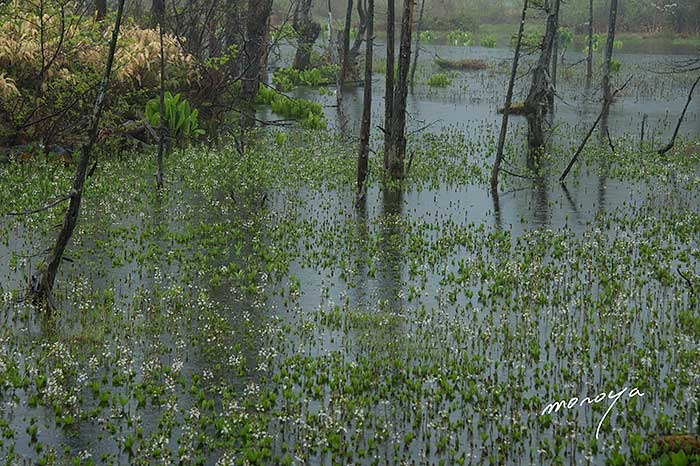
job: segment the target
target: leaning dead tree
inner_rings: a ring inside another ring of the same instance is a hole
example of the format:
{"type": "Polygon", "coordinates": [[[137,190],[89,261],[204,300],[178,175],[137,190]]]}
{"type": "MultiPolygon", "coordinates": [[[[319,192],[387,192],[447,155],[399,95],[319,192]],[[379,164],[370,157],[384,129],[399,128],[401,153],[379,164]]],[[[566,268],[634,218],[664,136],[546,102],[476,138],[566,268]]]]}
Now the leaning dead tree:
{"type": "Polygon", "coordinates": [[[525,104],[526,113],[528,124],[528,147],[532,150],[537,150],[543,147],[545,142],[544,127],[547,114],[553,103],[554,95],[549,75],[549,71],[555,40],[558,33],[558,23],[560,0],[553,0],[553,3],[545,2],[545,9],[547,16],[546,30],[542,41],[540,57],[532,73],[532,83],[525,104]]]}
{"type": "Polygon", "coordinates": [[[491,189],[493,193],[497,194],[498,177],[502,160],[510,110],[511,109],[514,86],[520,54],[524,29],[528,6],[528,0],[524,0],[520,23],[512,66],[503,114],[496,155],[490,179],[491,189]]]}
{"type": "Polygon", "coordinates": [[[295,7],[293,21],[293,27],[298,37],[296,53],[292,65],[294,69],[300,70],[304,70],[309,68],[311,60],[311,54],[314,44],[320,35],[321,25],[313,20],[310,13],[313,0],[299,0],[295,7]]]}
{"type": "Polygon", "coordinates": [[[673,133],[672,137],[669,143],[665,146],[657,150],[658,154],[662,155],[669,151],[674,147],[677,136],[681,125],[685,117],[686,112],[688,107],[691,102],[694,91],[696,87],[700,81],[700,75],[692,85],[688,95],[686,103],[683,109],[673,133]]]}
{"type": "Polygon", "coordinates": [[[366,191],[366,181],[368,169],[369,149],[369,142],[371,126],[372,93],[373,41],[373,33],[374,0],[369,0],[367,11],[366,46],[365,53],[365,68],[363,106],[363,110],[360,134],[360,145],[358,158],[357,179],[357,197],[358,201],[364,199],[366,191]]]}
{"type": "MultiPolygon", "coordinates": [[[[577,160],[579,156],[593,132],[600,122],[604,117],[606,110],[604,106],[603,108],[578,147],[576,151],[565,169],[559,179],[560,184],[564,182],[568,174],[577,160]]],[[[615,95],[623,90],[631,80],[632,77],[630,76],[623,85],[612,93],[611,97],[615,98],[615,95]]]]}
{"type": "Polygon", "coordinates": [[[88,140],[82,148],[71,190],[69,196],[70,202],[59,234],[45,264],[32,279],[30,294],[36,304],[46,304],[50,310],[54,307],[52,293],[59,266],[63,259],[63,254],[77,224],[87,170],[91,157],[93,147],[98,137],[100,120],[110,80],[124,8],[125,0],[119,0],[114,27],[110,43],[105,70],[95,101],[89,124],[88,140]]]}
{"type": "Polygon", "coordinates": [[[392,115],[389,132],[388,165],[389,173],[392,179],[401,179],[404,175],[404,164],[406,148],[405,126],[406,122],[406,108],[408,92],[408,75],[410,70],[411,56],[411,49],[414,9],[414,0],[404,0],[404,6],[402,20],[400,48],[399,53],[397,83],[394,91],[392,115]]]}

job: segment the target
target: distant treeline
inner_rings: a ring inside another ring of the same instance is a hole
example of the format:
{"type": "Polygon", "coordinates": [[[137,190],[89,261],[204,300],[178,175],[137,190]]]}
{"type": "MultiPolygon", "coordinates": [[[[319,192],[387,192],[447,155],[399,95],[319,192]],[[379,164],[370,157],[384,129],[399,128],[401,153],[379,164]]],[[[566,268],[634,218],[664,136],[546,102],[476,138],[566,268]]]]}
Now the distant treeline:
{"type": "MultiPolygon", "coordinates": [[[[626,0],[620,3],[618,14],[618,32],[700,34],[700,0],[626,0]]],[[[480,24],[497,24],[506,23],[517,24],[522,2],[517,0],[426,0],[424,24],[425,29],[440,30],[451,30],[455,29],[477,31],[480,24]]],[[[572,0],[562,4],[561,24],[578,32],[584,32],[589,21],[588,0],[572,0]]],[[[595,32],[604,32],[607,27],[609,0],[593,0],[593,23],[595,32]]],[[[334,19],[341,20],[344,16],[348,0],[331,0],[334,19]]],[[[328,0],[317,0],[314,9],[315,16],[320,20],[327,18],[328,8],[328,0]]],[[[378,18],[376,29],[382,30],[386,27],[381,20],[386,10],[387,0],[376,0],[376,10],[378,18]]],[[[290,0],[277,0],[274,7],[278,17],[284,17],[290,9],[290,0]]],[[[398,9],[403,0],[395,0],[398,9]]],[[[535,0],[530,3],[534,4],[547,0],[535,0]]],[[[424,0],[416,0],[417,7],[424,0]]]]}

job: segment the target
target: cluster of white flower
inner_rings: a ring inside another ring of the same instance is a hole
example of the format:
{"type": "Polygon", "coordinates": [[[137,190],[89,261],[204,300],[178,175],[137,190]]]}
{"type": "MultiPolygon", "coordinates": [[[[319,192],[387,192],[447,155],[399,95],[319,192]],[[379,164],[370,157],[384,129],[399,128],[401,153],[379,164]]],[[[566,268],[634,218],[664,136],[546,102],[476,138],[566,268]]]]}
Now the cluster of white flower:
{"type": "Polygon", "coordinates": [[[260,387],[254,381],[250,381],[246,386],[244,389],[244,393],[243,393],[245,397],[254,397],[259,395],[260,391],[260,387]]]}
{"type": "Polygon", "coordinates": [[[237,368],[240,367],[243,360],[242,354],[239,351],[238,353],[234,353],[229,356],[228,363],[231,367],[237,368]]]}

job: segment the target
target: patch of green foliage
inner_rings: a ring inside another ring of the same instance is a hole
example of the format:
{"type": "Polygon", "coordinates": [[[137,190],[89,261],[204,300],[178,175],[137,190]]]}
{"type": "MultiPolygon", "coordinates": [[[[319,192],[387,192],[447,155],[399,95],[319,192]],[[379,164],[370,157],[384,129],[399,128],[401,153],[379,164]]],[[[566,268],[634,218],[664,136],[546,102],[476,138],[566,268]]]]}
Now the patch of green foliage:
{"type": "Polygon", "coordinates": [[[474,46],[474,40],[471,33],[467,31],[454,30],[447,33],[447,42],[452,45],[470,46],[474,46]]]}
{"type": "Polygon", "coordinates": [[[431,75],[426,82],[427,85],[433,87],[446,87],[452,84],[452,78],[446,73],[436,73],[431,75]]]}
{"type": "Polygon", "coordinates": [[[480,40],[480,44],[482,47],[491,48],[495,48],[497,44],[497,40],[495,35],[489,35],[482,37],[480,40]]]}
{"type": "Polygon", "coordinates": [[[428,43],[432,43],[436,40],[436,36],[434,32],[429,30],[425,30],[420,33],[420,38],[421,42],[428,43]]]}
{"type": "MultiPolygon", "coordinates": [[[[177,140],[194,138],[204,134],[204,130],[198,127],[198,117],[199,113],[197,109],[192,109],[188,101],[179,94],[174,95],[169,92],[165,92],[164,100],[165,122],[170,137],[177,140]]],[[[159,97],[147,101],[145,115],[148,121],[154,128],[158,128],[161,122],[160,107],[160,101],[159,97]]]]}
{"type": "Polygon", "coordinates": [[[308,129],[326,129],[326,122],[321,105],[315,102],[304,99],[296,99],[287,96],[274,89],[261,85],[257,99],[258,105],[269,105],[274,113],[287,118],[298,120],[301,127],[308,129]]]}
{"type": "Polygon", "coordinates": [[[299,85],[314,86],[326,85],[335,82],[337,73],[337,66],[333,65],[323,65],[305,70],[297,70],[291,67],[277,69],[273,74],[272,81],[276,88],[281,91],[287,91],[299,85]]]}

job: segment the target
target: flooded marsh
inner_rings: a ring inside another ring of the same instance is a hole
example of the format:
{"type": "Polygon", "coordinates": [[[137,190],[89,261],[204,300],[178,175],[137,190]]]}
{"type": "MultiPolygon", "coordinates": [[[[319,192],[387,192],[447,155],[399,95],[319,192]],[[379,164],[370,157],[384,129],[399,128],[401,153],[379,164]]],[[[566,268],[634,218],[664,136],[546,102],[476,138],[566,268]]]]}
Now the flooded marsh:
{"type": "MultiPolygon", "coordinates": [[[[409,171],[403,185],[382,182],[381,131],[373,131],[366,200],[357,205],[354,188],[361,89],[348,88],[342,108],[335,107],[335,91],[301,86],[289,93],[321,103],[329,129],[264,128],[241,158],[234,143],[213,147],[198,143],[166,156],[165,190],[154,191],[154,153],[102,154],[94,176],[87,182],[81,217],[56,282],[57,311],[47,316],[24,299],[28,281],[62,221],[62,209],[49,209],[21,217],[9,214],[36,208],[70,190],[72,172],[50,161],[0,165],[0,456],[6,464],[362,465],[697,464],[698,454],[663,454],[655,439],[662,434],[696,433],[700,427],[700,128],[698,103],[691,104],[675,148],[662,157],[653,150],[669,139],[693,76],[664,77],[647,70],[662,59],[657,56],[622,55],[623,71],[637,76],[610,110],[611,151],[607,139],[592,138],[564,185],[557,179],[601,106],[596,91],[585,92],[579,68],[560,78],[553,133],[546,152],[535,162],[527,155],[524,119],[513,115],[500,191],[488,190],[507,75],[501,63],[510,57],[510,50],[473,48],[469,57],[486,60],[488,69],[451,73],[449,85],[437,87],[425,83],[438,69],[432,57],[465,58],[459,47],[431,46],[420,61],[416,82],[407,102],[409,171]],[[548,403],[599,397],[606,399],[543,413],[548,403]],[[647,114],[647,138],[639,142],[642,115],[647,114]],[[625,389],[610,411],[612,397],[625,389]]],[[[374,90],[375,114],[382,115],[384,92],[378,75],[374,90]]],[[[523,99],[527,82],[520,80],[515,94],[523,99]]],[[[566,61],[581,60],[571,51],[566,61]]]]}

